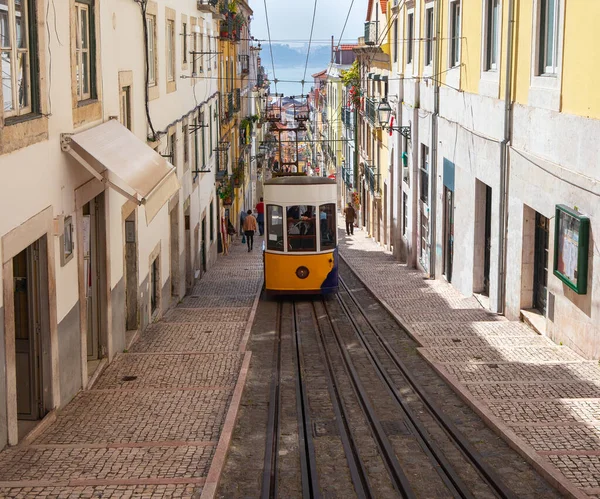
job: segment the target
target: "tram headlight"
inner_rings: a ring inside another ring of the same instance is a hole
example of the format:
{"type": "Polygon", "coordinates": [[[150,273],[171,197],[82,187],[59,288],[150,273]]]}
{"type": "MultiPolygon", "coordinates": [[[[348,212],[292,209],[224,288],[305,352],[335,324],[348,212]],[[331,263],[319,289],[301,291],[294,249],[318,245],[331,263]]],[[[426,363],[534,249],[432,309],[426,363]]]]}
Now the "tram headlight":
{"type": "Polygon", "coordinates": [[[301,266],[297,268],[296,273],[297,277],[301,279],[304,279],[308,277],[309,273],[309,272],[308,268],[304,266],[301,266]]]}

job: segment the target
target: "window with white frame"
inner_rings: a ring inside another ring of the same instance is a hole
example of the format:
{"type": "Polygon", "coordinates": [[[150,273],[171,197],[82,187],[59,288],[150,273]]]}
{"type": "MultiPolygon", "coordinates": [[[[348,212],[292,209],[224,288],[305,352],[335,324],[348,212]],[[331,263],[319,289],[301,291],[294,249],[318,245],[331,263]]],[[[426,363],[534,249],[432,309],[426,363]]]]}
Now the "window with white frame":
{"type": "Polygon", "coordinates": [[[157,61],[156,38],[156,16],[148,14],[146,17],[148,44],[148,86],[155,86],[157,83],[157,61]]]}
{"type": "Polygon", "coordinates": [[[198,57],[197,53],[199,52],[198,45],[198,32],[197,34],[198,27],[193,25],[192,40],[192,76],[197,76],[198,72],[198,57]]]}
{"type": "Polygon", "coordinates": [[[555,75],[557,72],[557,68],[559,28],[559,0],[539,0],[539,29],[538,52],[538,75],[555,75]]]}
{"type": "Polygon", "coordinates": [[[167,77],[168,81],[175,81],[175,24],[173,20],[167,20],[167,53],[168,57],[167,66],[167,77]]]}
{"type": "Polygon", "coordinates": [[[398,23],[397,19],[395,19],[393,25],[393,62],[396,63],[398,62],[398,23]]]}
{"type": "Polygon", "coordinates": [[[4,116],[8,117],[29,114],[32,110],[32,81],[35,81],[35,71],[32,71],[32,65],[30,41],[30,24],[34,27],[31,16],[31,2],[26,0],[0,0],[0,55],[2,71],[3,102],[4,116]]]}
{"type": "Polygon", "coordinates": [[[188,39],[187,41],[188,34],[187,23],[183,22],[185,23],[182,23],[182,61],[183,64],[187,64],[188,46],[188,39]]]}
{"type": "Polygon", "coordinates": [[[406,48],[407,52],[406,57],[407,64],[411,64],[413,60],[414,30],[414,12],[409,12],[407,15],[407,22],[406,31],[407,35],[406,48]]]}
{"type": "Polygon", "coordinates": [[[420,172],[421,176],[420,189],[420,199],[424,204],[429,205],[429,149],[426,145],[422,144],[421,147],[421,159],[420,172]]]}
{"type": "Polygon", "coordinates": [[[449,63],[449,67],[454,67],[460,65],[461,33],[460,35],[461,25],[461,9],[460,0],[454,0],[450,2],[450,44],[449,63]]]}
{"type": "Polygon", "coordinates": [[[83,0],[75,2],[76,22],[76,41],[75,45],[76,67],[76,86],[77,100],[81,101],[93,98],[93,69],[95,62],[95,57],[92,49],[94,41],[93,10],[93,2],[90,0],[83,0]]]}
{"type": "Polygon", "coordinates": [[[434,16],[433,7],[428,7],[430,8],[426,8],[425,15],[425,53],[424,66],[431,66],[433,61],[433,45],[434,23],[434,16]]]}
{"type": "Polygon", "coordinates": [[[499,56],[500,26],[500,0],[485,0],[485,6],[484,12],[485,18],[485,32],[484,43],[485,47],[484,54],[484,71],[494,71],[498,70],[499,56]]]}

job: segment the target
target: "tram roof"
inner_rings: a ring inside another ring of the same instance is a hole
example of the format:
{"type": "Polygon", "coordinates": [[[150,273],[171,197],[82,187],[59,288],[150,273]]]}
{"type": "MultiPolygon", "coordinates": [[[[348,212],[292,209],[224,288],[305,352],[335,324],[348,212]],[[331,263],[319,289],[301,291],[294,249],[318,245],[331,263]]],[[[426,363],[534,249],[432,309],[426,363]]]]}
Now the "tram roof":
{"type": "Polygon", "coordinates": [[[274,178],[264,181],[264,185],[328,185],[336,184],[336,180],[324,177],[310,176],[281,176],[274,178]]]}

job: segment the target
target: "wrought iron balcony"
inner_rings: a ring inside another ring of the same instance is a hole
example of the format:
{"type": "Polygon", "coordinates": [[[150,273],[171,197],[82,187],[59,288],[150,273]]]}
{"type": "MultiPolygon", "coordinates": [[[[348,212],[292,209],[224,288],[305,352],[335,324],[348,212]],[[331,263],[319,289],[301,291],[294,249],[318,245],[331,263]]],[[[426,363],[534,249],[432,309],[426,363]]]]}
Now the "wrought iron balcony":
{"type": "Polygon", "coordinates": [[[241,107],[241,90],[239,89],[235,89],[233,95],[233,111],[236,112],[240,111],[241,107]]]}
{"type": "Polygon", "coordinates": [[[378,194],[380,191],[379,180],[380,174],[376,172],[376,168],[372,166],[365,165],[365,176],[369,189],[372,194],[378,194]]]}
{"type": "Polygon", "coordinates": [[[353,172],[351,168],[344,165],[342,165],[342,179],[345,184],[348,188],[352,188],[353,186],[353,172]]]}
{"type": "Polygon", "coordinates": [[[367,45],[374,45],[377,43],[378,35],[378,21],[371,21],[369,22],[365,22],[364,29],[364,43],[367,45]]]}
{"type": "Polygon", "coordinates": [[[249,72],[249,55],[239,55],[240,69],[240,73],[243,74],[248,74],[249,72]]]}
{"type": "Polygon", "coordinates": [[[377,111],[379,102],[372,98],[365,98],[365,116],[370,123],[372,127],[378,128],[381,126],[378,119],[378,115],[377,111]]]}

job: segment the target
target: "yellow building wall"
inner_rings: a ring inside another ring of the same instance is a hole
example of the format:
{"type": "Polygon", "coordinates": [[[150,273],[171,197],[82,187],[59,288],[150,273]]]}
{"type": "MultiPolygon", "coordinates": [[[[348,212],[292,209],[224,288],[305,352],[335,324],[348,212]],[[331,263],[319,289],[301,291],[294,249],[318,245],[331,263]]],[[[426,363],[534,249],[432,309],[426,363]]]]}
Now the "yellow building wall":
{"type": "Polygon", "coordinates": [[[518,104],[527,105],[531,78],[531,64],[533,55],[532,50],[533,8],[530,2],[518,2],[515,11],[515,17],[518,21],[517,26],[518,28],[515,34],[515,46],[516,50],[513,62],[513,73],[514,77],[513,90],[513,97],[518,104]]]}
{"type": "Polygon", "coordinates": [[[462,63],[461,72],[461,90],[472,93],[478,93],[481,73],[482,25],[482,4],[481,0],[463,0],[462,7],[462,32],[461,59],[462,63]]]}
{"type": "Polygon", "coordinates": [[[600,2],[587,0],[568,0],[565,20],[564,39],[569,41],[563,45],[563,65],[562,112],[593,118],[600,119],[600,92],[597,85],[600,80],[600,52],[598,48],[598,19],[600,19],[600,2]]]}

